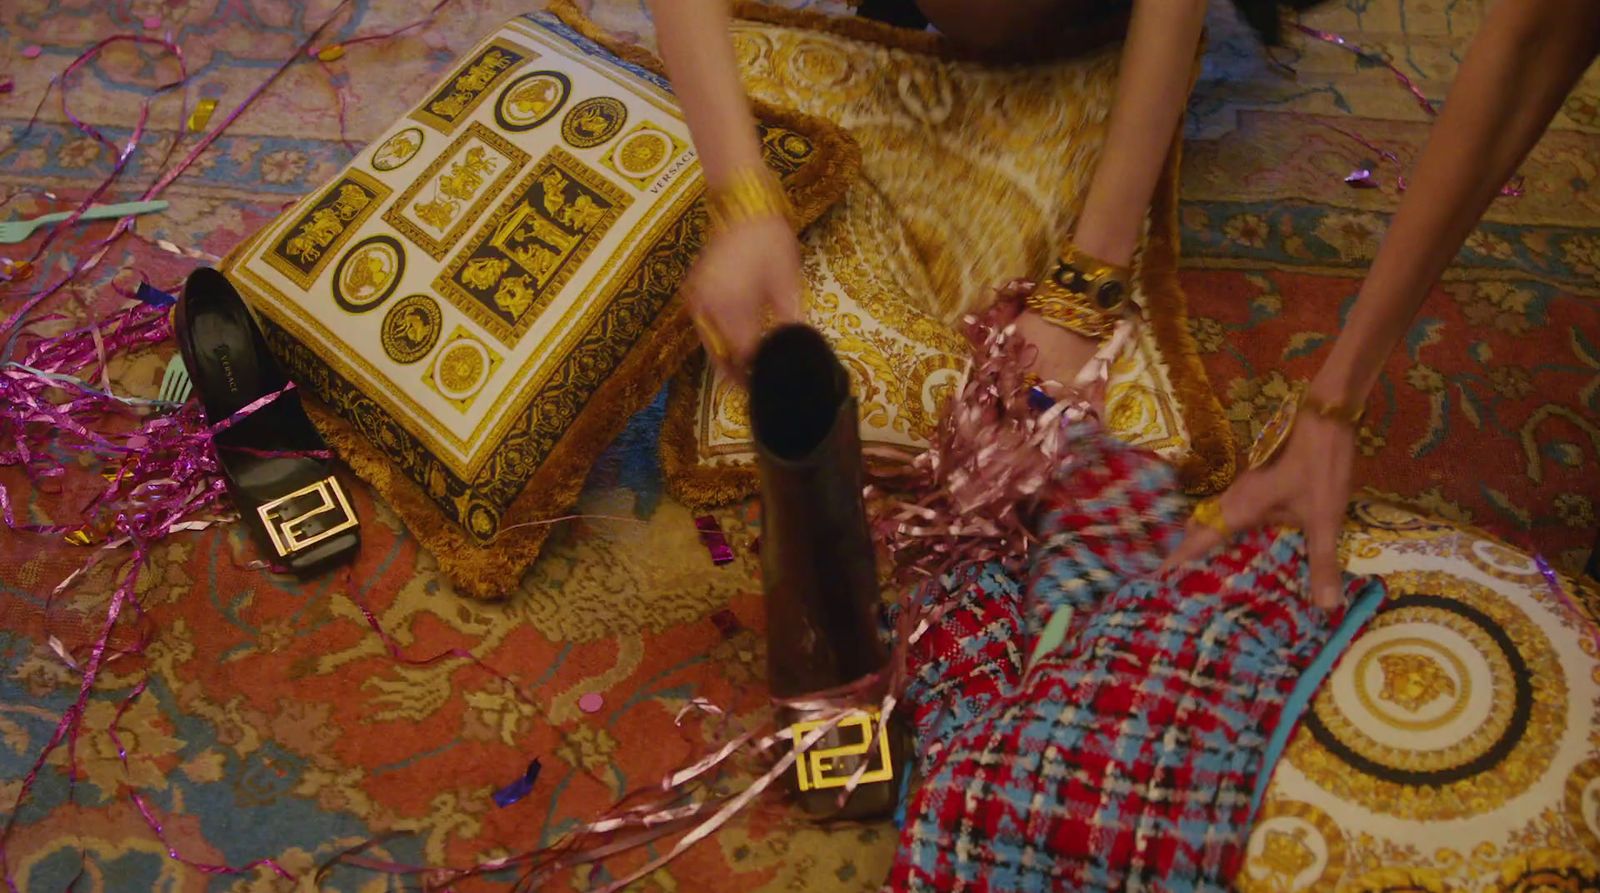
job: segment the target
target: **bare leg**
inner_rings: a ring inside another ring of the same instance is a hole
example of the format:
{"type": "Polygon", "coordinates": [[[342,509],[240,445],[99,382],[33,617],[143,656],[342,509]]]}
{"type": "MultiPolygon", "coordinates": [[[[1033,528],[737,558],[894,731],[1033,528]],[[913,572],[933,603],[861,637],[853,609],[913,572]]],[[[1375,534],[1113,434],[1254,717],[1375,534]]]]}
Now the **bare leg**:
{"type": "MultiPolygon", "coordinates": [[[[1179,123],[1204,20],[1205,0],[1135,0],[1121,56],[1118,81],[1106,142],[1074,234],[1073,243],[1085,253],[1115,265],[1126,266],[1134,256],[1157,182],[1179,123]]],[[[983,0],[917,0],[931,21],[950,37],[995,50],[1003,49],[1009,40],[1026,41],[1027,35],[1060,34],[1089,9],[1105,9],[1105,0],[1008,0],[1002,4],[983,0]]],[[[1057,327],[1030,313],[1018,324],[1024,336],[1040,347],[1039,373],[1047,379],[1069,382],[1099,346],[1092,340],[1057,327]]]]}

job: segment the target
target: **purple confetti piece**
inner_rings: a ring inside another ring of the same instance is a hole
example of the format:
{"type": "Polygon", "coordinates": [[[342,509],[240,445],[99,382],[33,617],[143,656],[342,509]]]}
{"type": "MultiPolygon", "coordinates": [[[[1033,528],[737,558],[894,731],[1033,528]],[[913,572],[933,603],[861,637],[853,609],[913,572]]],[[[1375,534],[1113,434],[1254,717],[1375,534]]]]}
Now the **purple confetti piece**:
{"type": "Polygon", "coordinates": [[[524,775],[515,781],[494,792],[491,797],[498,807],[505,808],[525,798],[531,791],[541,771],[541,761],[535,757],[530,763],[524,775]]]}
{"type": "Polygon", "coordinates": [[[152,306],[161,308],[173,306],[177,301],[176,297],[152,286],[147,282],[141,282],[136,292],[136,297],[139,301],[152,306]]]}
{"type": "Polygon", "coordinates": [[[695,522],[701,541],[707,548],[715,565],[722,566],[734,561],[735,555],[725,536],[719,523],[713,514],[696,517],[695,522]]]}
{"type": "Polygon", "coordinates": [[[0,75],[0,95],[8,94],[14,91],[15,87],[14,79],[8,75],[0,75]]]}
{"type": "Polygon", "coordinates": [[[1359,168],[1354,170],[1343,179],[1346,184],[1356,188],[1376,188],[1378,185],[1371,170],[1366,168],[1359,168]]]}

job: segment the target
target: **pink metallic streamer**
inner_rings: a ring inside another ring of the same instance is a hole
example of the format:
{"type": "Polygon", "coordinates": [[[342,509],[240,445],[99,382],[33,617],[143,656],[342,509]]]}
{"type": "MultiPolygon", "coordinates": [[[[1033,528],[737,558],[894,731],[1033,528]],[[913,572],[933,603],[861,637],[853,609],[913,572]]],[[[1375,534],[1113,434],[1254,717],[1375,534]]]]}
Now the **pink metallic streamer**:
{"type": "Polygon", "coordinates": [[[1294,28],[1316,39],[1342,48],[1369,63],[1379,65],[1387,69],[1416,100],[1420,108],[1430,117],[1437,117],[1438,111],[1419,86],[1384,55],[1358,46],[1337,33],[1315,29],[1300,23],[1295,23],[1294,28]]]}
{"type": "MultiPolygon", "coordinates": [[[[1344,49],[1370,64],[1378,65],[1386,68],[1414,98],[1422,110],[1430,119],[1437,118],[1438,110],[1416,82],[1407,75],[1384,54],[1358,46],[1337,33],[1312,28],[1296,22],[1293,27],[1310,37],[1344,49]]],[[[1397,190],[1403,193],[1406,189],[1403,164],[1397,156],[1374,145],[1359,135],[1324,123],[1323,125],[1352,139],[1394,163],[1401,172],[1396,175],[1397,190]]],[[[1523,177],[1515,176],[1498,190],[1501,196],[1518,197],[1524,194],[1523,177]]],[[[1377,185],[1372,180],[1370,171],[1357,171],[1346,177],[1345,182],[1353,186],[1363,187],[1377,185]],[[1366,177],[1356,176],[1364,172],[1366,177]]]]}
{"type": "MultiPolygon", "coordinates": [[[[1022,377],[1033,353],[1010,325],[1032,283],[1016,282],[1005,287],[993,312],[966,322],[976,357],[961,396],[947,408],[929,456],[902,474],[898,501],[869,490],[888,509],[875,526],[882,545],[902,563],[900,578],[908,583],[940,576],[968,562],[996,558],[1013,563],[1024,556],[1031,542],[1025,516],[1031,497],[1070,453],[1063,424],[1093,413],[1087,396],[1105,377],[1110,360],[1130,336],[1126,325],[1064,392],[1071,397],[1042,412],[1030,405],[1030,389],[1022,377]]],[[[557,873],[579,864],[597,862],[683,829],[684,833],[667,851],[597,891],[614,893],[666,864],[712,834],[776,784],[801,755],[850,714],[874,703],[881,720],[874,735],[885,734],[905,684],[906,651],[943,618],[951,603],[932,606],[930,586],[903,586],[897,643],[886,669],[835,689],[771,703],[778,713],[820,720],[823,724],[796,743],[788,729],[771,724],[720,738],[663,776],[657,785],[628,792],[607,811],[558,844],[457,869],[433,869],[352,855],[335,860],[370,870],[423,876],[424,890],[435,890],[480,874],[516,867],[525,871],[516,889],[542,889],[557,873]],[[737,795],[695,799],[691,789],[705,783],[742,753],[763,763],[756,778],[737,795]]],[[[727,722],[728,712],[704,698],[694,698],[677,712],[675,725],[697,712],[727,722]]],[[[840,806],[853,793],[868,766],[862,765],[839,793],[840,806]]],[[[383,634],[365,608],[371,626],[383,634]]]]}
{"type": "MultiPolygon", "coordinates": [[[[185,407],[172,416],[144,420],[127,436],[104,433],[93,422],[154,404],[112,394],[107,372],[109,356],[137,345],[166,339],[165,314],[148,307],[128,310],[111,325],[97,323],[40,342],[24,362],[0,366],[0,388],[8,413],[0,418],[0,435],[15,448],[0,454],[0,464],[19,465],[35,480],[60,476],[40,447],[51,439],[68,439],[105,461],[121,463],[106,487],[83,511],[110,517],[106,541],[89,561],[55,587],[53,598],[118,548],[133,548],[126,571],[115,592],[89,657],[79,668],[56,638],[51,641],[59,657],[81,674],[77,700],[64,714],[19,788],[14,807],[0,830],[0,875],[15,893],[4,846],[35,780],[52,751],[67,742],[69,777],[76,778],[76,744],[83,712],[101,668],[118,654],[141,652],[146,639],[131,652],[108,647],[125,609],[144,615],[133,592],[153,544],[171,533],[204,529],[216,521],[194,517],[219,511],[226,492],[211,448],[213,435],[280,395],[269,395],[218,426],[205,427],[195,406],[185,407]],[[99,373],[99,389],[78,376],[99,373]],[[66,390],[66,403],[53,402],[49,395],[66,390]]],[[[60,85],[62,112],[79,130],[112,150],[115,160],[110,175],[76,206],[73,216],[50,229],[29,259],[5,263],[6,272],[0,279],[13,289],[39,269],[39,261],[60,234],[112,187],[144,136],[154,95],[183,86],[189,78],[181,49],[170,39],[117,34],[92,45],[51,82],[60,85]],[[179,78],[156,88],[142,103],[128,141],[120,148],[74,114],[67,100],[71,75],[109,46],[122,41],[163,47],[178,62],[179,78]]],[[[161,173],[140,197],[150,199],[179,177],[307,48],[316,42],[351,0],[343,0],[303,43],[175,165],[167,167],[184,135],[181,126],[156,167],[161,173]]],[[[61,277],[28,297],[0,327],[8,341],[15,341],[33,310],[103,260],[112,245],[131,229],[132,218],[123,218],[61,277]]],[[[269,858],[238,868],[186,860],[168,841],[160,823],[137,792],[129,792],[145,820],[172,858],[208,874],[243,874],[264,866],[285,880],[294,877],[269,858]]],[[[10,530],[53,535],[93,526],[18,524],[7,492],[0,486],[0,507],[10,530]]],[[[149,683],[147,676],[121,704],[108,731],[126,768],[127,754],[115,729],[124,712],[149,683]]],[[[427,25],[447,0],[440,0],[424,18],[402,28],[357,40],[375,40],[427,25]]],[[[157,240],[159,249],[193,259],[214,260],[214,256],[157,240]]],[[[26,128],[13,145],[30,133],[48,94],[47,88],[26,128]]],[[[7,76],[0,93],[9,92],[13,84],[7,76]]],[[[186,94],[179,119],[188,116],[186,94]]]]}

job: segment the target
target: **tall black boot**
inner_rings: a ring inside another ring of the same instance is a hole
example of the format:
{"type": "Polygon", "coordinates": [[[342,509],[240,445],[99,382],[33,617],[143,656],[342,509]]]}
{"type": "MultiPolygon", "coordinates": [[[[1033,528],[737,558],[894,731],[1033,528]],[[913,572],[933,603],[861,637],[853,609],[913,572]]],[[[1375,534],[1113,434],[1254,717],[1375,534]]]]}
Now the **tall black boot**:
{"type": "MultiPolygon", "coordinates": [[[[873,546],[865,510],[857,402],[850,393],[848,375],[822,336],[809,327],[794,325],[777,329],[764,340],[753,361],[750,384],[751,419],[757,448],[762,504],[761,562],[766,599],[769,683],[775,699],[793,699],[844,686],[888,669],[889,654],[875,633],[880,599],[873,546]]],[[[875,692],[860,699],[864,712],[847,720],[800,757],[789,782],[804,811],[819,817],[859,819],[893,812],[905,767],[906,738],[897,722],[883,736],[876,736],[875,692]],[[836,804],[841,788],[864,759],[870,768],[842,810],[836,804]]],[[[802,729],[811,718],[788,710],[783,722],[802,729]]]]}

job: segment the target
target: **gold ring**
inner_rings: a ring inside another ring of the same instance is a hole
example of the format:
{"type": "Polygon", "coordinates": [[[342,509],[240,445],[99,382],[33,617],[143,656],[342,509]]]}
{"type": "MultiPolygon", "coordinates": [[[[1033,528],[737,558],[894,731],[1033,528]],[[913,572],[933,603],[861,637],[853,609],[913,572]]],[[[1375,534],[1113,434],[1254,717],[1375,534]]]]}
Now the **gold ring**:
{"type": "Polygon", "coordinates": [[[1219,497],[1212,497],[1201,501],[1193,508],[1192,519],[1202,525],[1215,531],[1225,538],[1230,537],[1232,532],[1224,516],[1219,497]]]}

